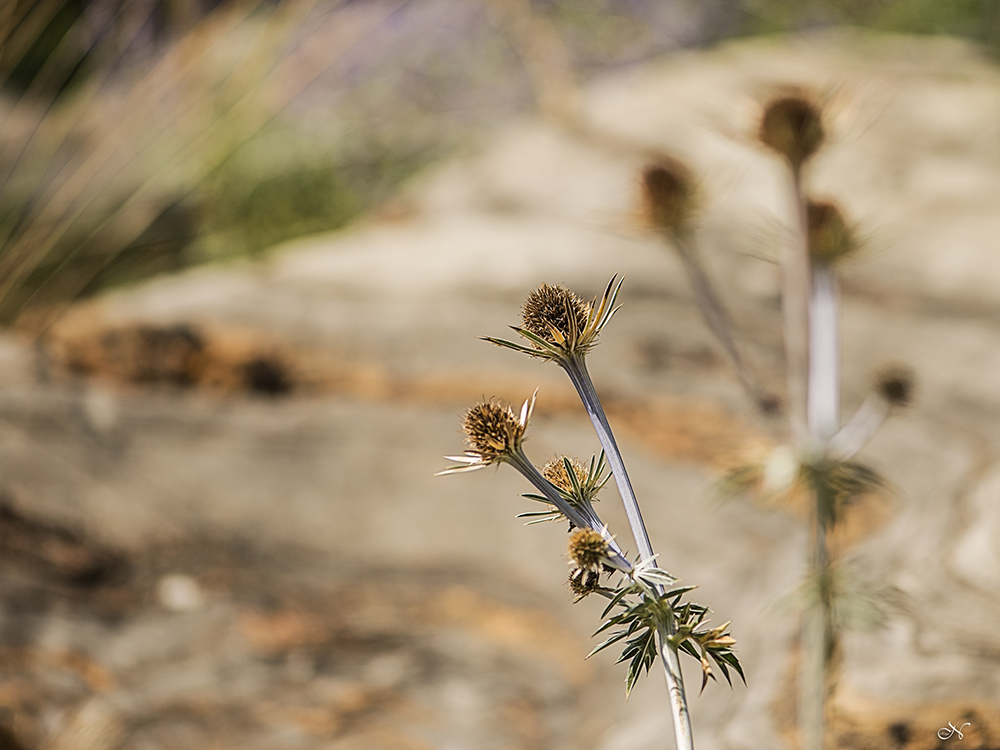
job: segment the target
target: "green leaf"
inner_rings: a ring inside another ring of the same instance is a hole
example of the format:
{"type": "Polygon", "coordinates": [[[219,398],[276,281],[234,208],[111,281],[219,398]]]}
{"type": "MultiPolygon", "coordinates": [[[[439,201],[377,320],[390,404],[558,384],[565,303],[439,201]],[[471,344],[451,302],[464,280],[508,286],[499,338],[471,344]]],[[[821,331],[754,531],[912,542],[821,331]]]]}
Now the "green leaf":
{"type": "Polygon", "coordinates": [[[665,592],[663,596],[663,600],[672,599],[670,603],[673,608],[676,608],[682,596],[698,587],[695,585],[688,585],[665,592]]]}
{"type": "Polygon", "coordinates": [[[491,337],[481,337],[481,340],[487,341],[495,344],[496,345],[533,356],[538,356],[544,354],[535,349],[502,339],[491,337]]]}
{"type": "Polygon", "coordinates": [[[636,577],[651,585],[655,585],[670,586],[679,580],[666,571],[658,568],[648,568],[638,573],[636,577]]]}
{"type": "Polygon", "coordinates": [[[634,655],[628,669],[626,680],[626,700],[644,668],[647,674],[657,655],[655,628],[647,627],[644,632],[630,643],[634,644],[633,649],[634,655]]]}
{"type": "Polygon", "coordinates": [[[746,679],[741,665],[735,653],[731,651],[727,651],[717,655],[714,653],[711,654],[717,662],[723,662],[735,669],[740,676],[745,686],[746,684],[746,679]]]}
{"type": "Polygon", "coordinates": [[[530,493],[523,493],[521,496],[527,499],[530,499],[545,503],[551,506],[552,504],[551,500],[544,496],[536,494],[530,493]]]}
{"type": "Polygon", "coordinates": [[[629,635],[628,631],[620,631],[607,639],[591,651],[585,658],[588,659],[592,656],[613,644],[618,642],[629,635]]]}
{"type": "Polygon", "coordinates": [[[697,659],[700,659],[700,655],[695,647],[689,639],[685,639],[679,644],[678,648],[688,654],[697,659]]]}
{"type": "Polygon", "coordinates": [[[607,616],[612,609],[619,604],[624,597],[632,591],[632,587],[623,587],[611,600],[601,615],[602,619],[607,616]]]}

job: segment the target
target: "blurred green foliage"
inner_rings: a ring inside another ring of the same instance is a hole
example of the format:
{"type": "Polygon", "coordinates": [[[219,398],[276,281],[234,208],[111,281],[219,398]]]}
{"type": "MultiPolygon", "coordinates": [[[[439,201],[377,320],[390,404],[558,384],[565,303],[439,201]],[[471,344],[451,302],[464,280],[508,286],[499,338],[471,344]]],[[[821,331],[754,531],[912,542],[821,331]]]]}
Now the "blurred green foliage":
{"type": "Polygon", "coordinates": [[[432,147],[405,146],[388,138],[357,142],[320,143],[305,138],[288,123],[275,123],[252,139],[200,184],[189,199],[198,215],[198,236],[187,250],[187,262],[199,262],[244,256],[256,256],[271,247],[289,239],[338,229],[390,196],[404,180],[433,158],[432,147]]]}
{"type": "Polygon", "coordinates": [[[68,85],[72,79],[79,74],[84,57],[73,58],[67,66],[62,59],[58,61],[54,53],[78,21],[83,12],[83,0],[67,0],[54,7],[51,15],[27,48],[20,54],[8,73],[4,82],[5,86],[22,92],[28,90],[44,69],[47,74],[44,86],[58,92],[68,85]],[[57,63],[54,67],[50,61],[57,63]]]}
{"type": "Polygon", "coordinates": [[[927,34],[948,34],[967,38],[982,44],[992,55],[1000,57],[1000,1],[996,0],[746,0],[744,8],[747,15],[742,30],[745,34],[769,33],[795,30],[813,26],[836,25],[855,25],[882,32],[927,34]]]}

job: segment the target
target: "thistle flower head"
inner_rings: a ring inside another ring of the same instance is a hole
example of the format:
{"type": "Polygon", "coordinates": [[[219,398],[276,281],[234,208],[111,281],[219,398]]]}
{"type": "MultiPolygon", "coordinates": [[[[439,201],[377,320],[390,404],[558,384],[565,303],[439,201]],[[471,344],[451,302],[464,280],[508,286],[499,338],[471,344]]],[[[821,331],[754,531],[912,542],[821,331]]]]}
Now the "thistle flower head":
{"type": "Polygon", "coordinates": [[[575,476],[577,483],[582,485],[586,481],[587,475],[586,469],[576,458],[564,457],[557,457],[548,461],[542,469],[543,476],[552,484],[565,493],[573,493],[573,482],[567,469],[567,464],[575,476]]]}
{"type": "Polygon", "coordinates": [[[566,362],[575,357],[582,357],[596,345],[598,335],[617,309],[614,305],[621,283],[616,274],[610,281],[601,299],[586,303],[574,293],[562,286],[544,284],[530,294],[522,309],[522,327],[511,326],[515,331],[529,342],[529,346],[491,337],[483,337],[488,341],[545,360],[566,362]]]}
{"type": "Polygon", "coordinates": [[[470,448],[487,460],[494,461],[504,454],[513,452],[520,444],[523,438],[524,428],[510,406],[491,401],[478,404],[467,411],[463,421],[463,428],[470,448]]]}
{"type": "Polygon", "coordinates": [[[574,293],[562,285],[553,285],[543,284],[529,294],[522,308],[521,315],[523,328],[551,344],[577,337],[586,326],[589,313],[589,306],[574,293]]]}
{"type": "Polygon", "coordinates": [[[576,565],[583,570],[598,570],[602,562],[608,557],[609,544],[598,531],[588,528],[581,528],[572,532],[569,538],[569,554],[576,565]]]}
{"type": "Polygon", "coordinates": [[[592,457],[589,467],[585,466],[578,460],[565,456],[553,458],[543,467],[542,474],[553,485],[573,504],[588,503],[597,500],[597,494],[609,480],[611,475],[605,473],[605,458],[603,450],[599,457],[592,457]]]}
{"type": "Polygon", "coordinates": [[[654,228],[676,233],[684,227],[689,219],[695,203],[694,181],[690,170],[682,163],[672,158],[663,156],[647,166],[643,171],[641,183],[644,206],[647,218],[654,228]]]}
{"type": "Polygon", "coordinates": [[[829,265],[854,253],[859,246],[853,230],[848,224],[838,206],[832,202],[808,200],[807,207],[808,247],[810,255],[814,261],[829,265]]]}
{"type": "Polygon", "coordinates": [[[758,127],[758,138],[760,142],[786,158],[793,170],[798,171],[806,160],[816,153],[823,144],[825,136],[821,107],[812,97],[802,91],[793,89],[778,95],[765,105],[758,127]]]}
{"type": "Polygon", "coordinates": [[[876,388],[881,397],[892,407],[904,407],[909,405],[912,401],[914,386],[914,375],[910,368],[900,365],[892,365],[879,372],[876,379],[876,388]]]}
{"type": "Polygon", "coordinates": [[[531,399],[525,401],[518,416],[509,405],[495,400],[480,403],[466,411],[462,424],[468,448],[461,456],[449,456],[445,458],[459,463],[437,474],[441,475],[476,470],[492,464],[510,460],[520,451],[524,436],[535,402],[534,394],[531,399]]]}

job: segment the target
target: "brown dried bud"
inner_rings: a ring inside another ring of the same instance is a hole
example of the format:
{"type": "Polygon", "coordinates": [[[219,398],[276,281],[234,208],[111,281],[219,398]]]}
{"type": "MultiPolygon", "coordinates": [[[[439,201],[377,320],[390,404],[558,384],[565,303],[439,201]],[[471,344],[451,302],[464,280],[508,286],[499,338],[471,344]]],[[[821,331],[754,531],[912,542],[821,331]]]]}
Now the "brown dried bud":
{"type": "Polygon", "coordinates": [[[596,570],[607,556],[608,550],[608,543],[599,532],[589,528],[582,528],[572,532],[569,539],[569,554],[578,567],[587,570],[596,570]]]}
{"type": "Polygon", "coordinates": [[[695,202],[694,180],[690,170],[682,163],[669,157],[660,157],[657,161],[649,165],[642,172],[642,192],[647,218],[654,228],[675,232],[680,231],[687,222],[693,210],[695,202]]]}
{"type": "Polygon", "coordinates": [[[511,454],[519,448],[524,436],[525,426],[509,406],[490,401],[478,404],[470,409],[464,417],[463,426],[470,448],[487,462],[499,460],[502,456],[511,454]]]}
{"type": "Polygon", "coordinates": [[[530,294],[523,306],[521,315],[523,328],[550,343],[557,343],[556,339],[551,329],[557,330],[566,340],[575,340],[578,334],[585,329],[589,312],[589,306],[573,292],[561,285],[543,284],[530,294]]]}
{"type": "Polygon", "coordinates": [[[853,230],[847,223],[839,207],[832,202],[809,200],[807,204],[808,246],[810,255],[814,261],[829,265],[855,252],[859,246],[855,238],[853,230]]]}
{"type": "Polygon", "coordinates": [[[582,569],[578,569],[569,577],[569,586],[574,595],[576,595],[578,601],[597,590],[599,586],[600,573],[592,570],[586,571],[582,569]]]}
{"type": "Polygon", "coordinates": [[[884,369],[877,375],[876,386],[879,393],[892,407],[907,407],[912,401],[914,388],[914,376],[911,369],[902,365],[893,365],[884,369]]]}
{"type": "Polygon", "coordinates": [[[759,125],[758,138],[762,143],[785,157],[794,170],[798,171],[804,162],[817,152],[824,142],[825,135],[820,107],[806,95],[800,92],[790,92],[774,99],[766,105],[759,125]]]}
{"type": "MultiPolygon", "coordinates": [[[[566,470],[564,458],[560,456],[552,459],[546,463],[542,470],[542,474],[548,481],[561,490],[567,493],[573,493],[573,485],[571,479],[566,470]]],[[[569,458],[570,463],[580,485],[584,485],[587,481],[588,473],[584,466],[577,459],[569,458]]]]}

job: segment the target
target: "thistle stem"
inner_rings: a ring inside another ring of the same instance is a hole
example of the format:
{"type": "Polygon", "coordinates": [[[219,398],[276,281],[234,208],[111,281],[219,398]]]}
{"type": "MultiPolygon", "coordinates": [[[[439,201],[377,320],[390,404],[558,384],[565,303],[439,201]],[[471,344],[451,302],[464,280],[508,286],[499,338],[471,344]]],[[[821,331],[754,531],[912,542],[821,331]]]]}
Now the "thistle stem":
{"type": "Polygon", "coordinates": [[[835,274],[826,264],[814,263],[812,270],[812,282],[809,298],[809,347],[808,420],[810,438],[824,447],[839,429],[840,385],[838,311],[838,286],[835,274]]]}
{"type": "Polygon", "coordinates": [[[632,532],[642,560],[649,559],[654,555],[637,501],[617,445],[589,374],[583,357],[571,355],[558,362],[567,373],[579,395],[591,420],[606,456],[620,493],[632,532]]]}
{"type": "Polygon", "coordinates": [[[762,405],[770,401],[770,395],[762,387],[741,356],[735,342],[730,318],[714,289],[690,237],[681,232],[671,232],[666,234],[676,249],[684,267],[695,296],[698,308],[707,326],[721,345],[742,387],[758,404],[762,405]]]}
{"type": "MultiPolygon", "coordinates": [[[[653,558],[653,552],[637,501],[616,442],[582,356],[571,355],[558,361],[570,378],[580,397],[591,420],[603,448],[620,493],[642,561],[653,558]]],[[[677,630],[673,610],[668,608],[669,612],[666,622],[658,624],[658,634],[660,641],[660,655],[667,685],[672,715],[677,750],[693,750],[693,735],[677,647],[668,640],[677,630]]],[[[657,596],[662,595],[664,589],[656,584],[653,589],[657,596]]]]}
{"type": "Polygon", "coordinates": [[[815,468],[813,484],[814,502],[812,525],[811,576],[817,588],[817,599],[803,614],[802,635],[803,658],[800,679],[800,722],[803,750],[822,750],[824,743],[825,705],[831,644],[834,637],[829,569],[830,559],[827,543],[827,526],[834,523],[836,496],[825,475],[831,464],[827,456],[831,439],[837,434],[839,426],[839,391],[840,385],[837,281],[832,269],[824,263],[812,263],[809,297],[809,369],[807,415],[810,439],[814,442],[813,449],[823,451],[822,463],[815,468]]]}
{"type": "Polygon", "coordinates": [[[789,412],[793,440],[801,446],[808,436],[807,412],[809,355],[809,310],[810,270],[808,247],[808,219],[806,202],[802,191],[801,170],[793,168],[792,175],[793,200],[796,220],[795,235],[783,244],[781,260],[783,296],[782,305],[789,412]]]}
{"type": "Polygon", "coordinates": [[[833,632],[832,627],[831,596],[829,590],[829,552],[827,544],[827,523],[824,511],[835,499],[829,484],[820,478],[813,482],[816,503],[813,512],[809,578],[816,587],[817,596],[815,601],[810,602],[803,615],[802,632],[802,660],[799,678],[799,725],[802,737],[802,750],[824,750],[824,712],[827,678],[827,669],[833,632]]]}
{"type": "Polygon", "coordinates": [[[866,445],[886,419],[890,411],[890,405],[876,393],[868,395],[848,422],[842,426],[829,442],[828,447],[828,456],[830,460],[845,461],[851,458],[866,445]]]}
{"type": "Polygon", "coordinates": [[[674,634],[675,628],[672,611],[668,623],[660,623],[657,628],[660,645],[660,656],[664,671],[673,718],[675,741],[677,750],[693,750],[693,736],[685,690],[679,659],[678,648],[668,639],[674,634]]]}
{"type": "Polygon", "coordinates": [[[818,596],[803,612],[801,642],[802,658],[799,676],[799,723],[802,750],[823,750],[827,665],[832,622],[827,588],[829,561],[826,532],[836,498],[823,476],[826,462],[826,443],[835,435],[839,421],[839,380],[836,285],[831,272],[811,263],[807,202],[803,190],[801,165],[791,165],[793,198],[796,222],[795,235],[782,248],[783,317],[791,434],[801,461],[822,461],[813,473],[813,501],[809,580],[816,585],[818,596]]]}

